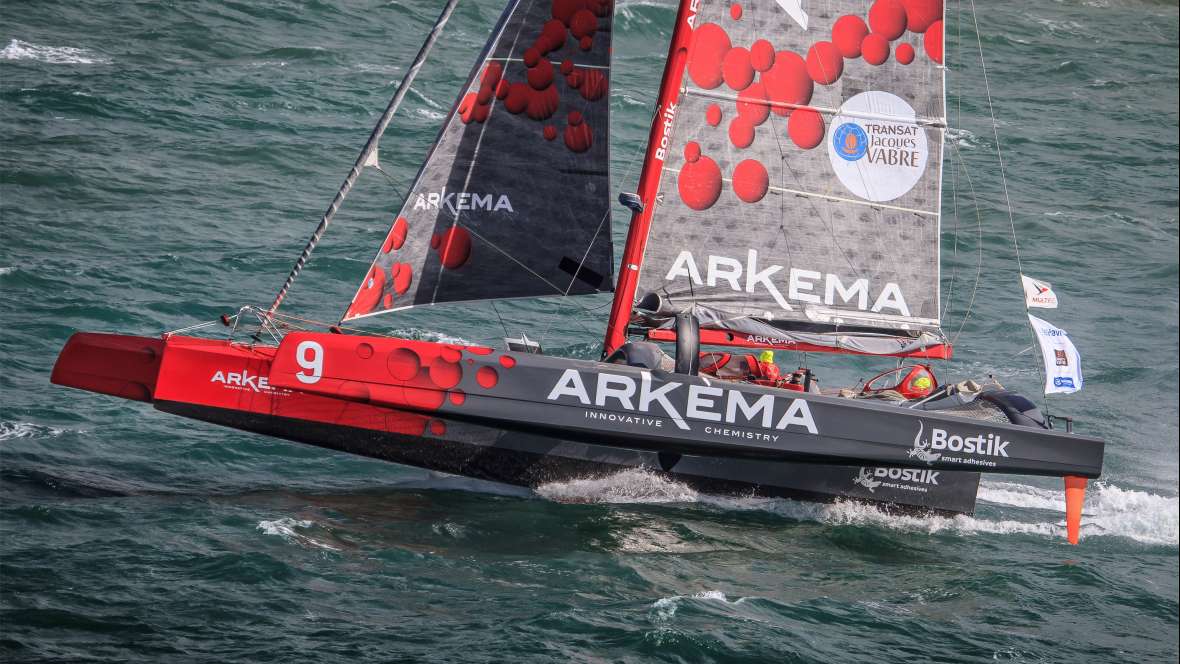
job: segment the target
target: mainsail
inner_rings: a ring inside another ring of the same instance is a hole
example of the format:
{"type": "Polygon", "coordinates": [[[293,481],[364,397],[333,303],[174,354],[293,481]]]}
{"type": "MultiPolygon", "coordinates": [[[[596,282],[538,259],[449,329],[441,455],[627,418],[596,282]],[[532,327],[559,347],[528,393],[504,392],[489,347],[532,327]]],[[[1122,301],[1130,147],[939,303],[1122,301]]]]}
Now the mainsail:
{"type": "MultiPolygon", "coordinates": [[[[915,351],[939,340],[939,242],[942,146],[945,127],[942,2],[915,0],[833,0],[808,4],[796,0],[700,1],[686,20],[692,31],[676,103],[662,106],[663,135],[649,147],[648,159],[662,162],[656,200],[643,201],[652,208],[636,295],[652,310],[631,320],[633,325],[658,326],[668,312],[695,309],[704,329],[740,331],[757,336],[838,334],[854,352],[915,351]],[[854,341],[848,332],[905,339],[901,346],[854,341]]],[[[817,336],[806,341],[828,344],[817,336]]]]}
{"type": "Polygon", "coordinates": [[[612,259],[609,204],[608,93],[613,0],[513,0],[504,11],[346,313],[345,321],[424,303],[530,296],[583,294],[610,290],[612,259]]]}

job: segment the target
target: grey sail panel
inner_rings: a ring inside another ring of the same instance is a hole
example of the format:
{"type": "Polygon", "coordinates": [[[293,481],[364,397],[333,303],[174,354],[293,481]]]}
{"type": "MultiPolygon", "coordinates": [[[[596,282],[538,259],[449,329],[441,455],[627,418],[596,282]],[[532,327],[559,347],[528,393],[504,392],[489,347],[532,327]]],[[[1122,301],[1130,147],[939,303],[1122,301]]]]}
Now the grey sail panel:
{"type": "Polygon", "coordinates": [[[758,0],[740,5],[707,0],[702,1],[687,65],[685,91],[678,105],[640,280],[640,291],[654,292],[683,309],[697,303],[732,315],[754,317],[788,328],[792,323],[914,332],[938,330],[939,323],[939,241],[942,147],[945,119],[941,41],[942,3],[835,0],[822,3],[758,0]]]}
{"type": "Polygon", "coordinates": [[[344,321],[420,304],[548,295],[583,294],[610,290],[612,262],[609,208],[609,69],[613,4],[607,1],[553,2],[523,0],[509,4],[445,121],[444,126],[344,317],[344,321]]]}

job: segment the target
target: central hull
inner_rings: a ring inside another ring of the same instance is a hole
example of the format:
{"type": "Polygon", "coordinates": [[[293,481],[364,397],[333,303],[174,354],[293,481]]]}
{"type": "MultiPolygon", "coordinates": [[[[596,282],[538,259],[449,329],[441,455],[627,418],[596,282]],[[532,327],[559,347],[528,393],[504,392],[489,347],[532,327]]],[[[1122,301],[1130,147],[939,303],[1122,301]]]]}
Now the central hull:
{"type": "MultiPolygon", "coordinates": [[[[415,410],[374,405],[346,385],[335,395],[318,394],[276,385],[275,359],[280,349],[185,337],[162,339],[82,333],[74,336],[61,354],[52,379],[56,383],[150,403],[160,411],[242,430],[411,466],[533,488],[549,483],[605,476],[638,467],[708,492],[790,498],[821,502],[848,499],[887,504],[900,509],[960,513],[973,511],[980,474],[972,472],[866,467],[691,454],[675,451],[618,446],[609,430],[601,431],[602,445],[581,431],[565,436],[522,419],[514,429],[463,416],[461,411],[429,410],[427,390],[410,397],[420,399],[415,410]]],[[[463,392],[453,388],[446,401],[453,407],[463,392]]]]}

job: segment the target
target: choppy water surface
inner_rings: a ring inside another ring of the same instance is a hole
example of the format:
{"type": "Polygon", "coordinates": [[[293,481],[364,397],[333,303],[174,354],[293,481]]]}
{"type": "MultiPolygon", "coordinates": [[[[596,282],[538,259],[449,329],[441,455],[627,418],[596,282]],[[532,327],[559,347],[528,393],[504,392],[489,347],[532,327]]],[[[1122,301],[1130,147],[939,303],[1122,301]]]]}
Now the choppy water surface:
{"type": "MultiPolygon", "coordinates": [[[[450,478],[173,419],[136,404],[50,387],[46,378],[57,350],[75,328],[151,334],[269,299],[397,83],[439,3],[275,2],[8,2],[0,6],[0,152],[2,364],[0,384],[0,655],[9,660],[310,661],[404,660],[855,661],[877,660],[1175,661],[1178,649],[1178,227],[1177,4],[1130,2],[985,2],[978,15],[1026,271],[1055,283],[1064,306],[1046,317],[1069,330],[1085,356],[1086,389],[1049,405],[1109,441],[1106,476],[1088,495],[1081,548],[1065,545],[1057,482],[1004,477],[985,481],[974,517],[893,516],[868,507],[709,496],[641,472],[547,486],[534,493],[450,478]]],[[[1037,394],[1015,269],[972,25],[957,40],[952,1],[948,47],[954,144],[979,197],[979,227],[961,170],[958,215],[947,195],[944,279],[948,331],[963,330],[945,379],[992,373],[1013,388],[1037,394]],[[981,250],[983,271],[970,316],[963,324],[981,250]]],[[[383,163],[396,182],[367,174],[293,294],[288,310],[326,320],[339,315],[376,245],[499,8],[493,0],[463,2],[441,46],[383,143],[383,163]]],[[[632,188],[674,10],[670,2],[621,2],[614,37],[614,176],[619,189],[632,188]]],[[[546,329],[549,352],[591,357],[597,352],[606,299],[580,303],[518,302],[500,307],[513,331],[546,329]]],[[[383,329],[494,341],[503,334],[489,307],[439,307],[374,323],[383,329]]],[[[829,384],[852,383],[878,363],[812,357],[829,384]]]]}

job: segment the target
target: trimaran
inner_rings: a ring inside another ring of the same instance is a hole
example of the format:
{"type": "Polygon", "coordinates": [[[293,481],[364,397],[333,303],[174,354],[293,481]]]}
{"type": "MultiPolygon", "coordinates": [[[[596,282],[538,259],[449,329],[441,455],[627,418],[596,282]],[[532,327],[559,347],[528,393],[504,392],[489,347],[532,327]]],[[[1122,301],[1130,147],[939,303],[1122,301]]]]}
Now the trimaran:
{"type": "Polygon", "coordinates": [[[146,402],[167,413],[428,469],[529,486],[642,466],[705,489],[828,501],[845,498],[941,512],[972,512],[981,472],[1065,477],[1067,537],[1077,543],[1085,479],[1100,476],[1104,442],[1059,429],[1028,399],[991,384],[937,385],[928,364],[901,363],[950,357],[952,349],[940,326],[940,238],[942,155],[946,129],[942,1],[680,0],[637,191],[618,196],[632,215],[617,279],[612,279],[608,120],[613,0],[509,0],[340,324],[317,332],[277,309],[361,171],[378,166],[378,142],[457,1],[450,0],[273,304],[222,317],[231,333],[215,339],[173,332],[153,337],[77,332],[62,351],[52,374],[53,383],[146,402]],[[425,304],[612,291],[602,362],[548,356],[526,338],[507,341],[506,349],[395,338],[340,327],[367,317],[425,304]],[[820,390],[807,369],[782,377],[749,348],[899,357],[898,368],[856,390],[820,390]],[[655,342],[675,342],[674,357],[655,342]]]}

